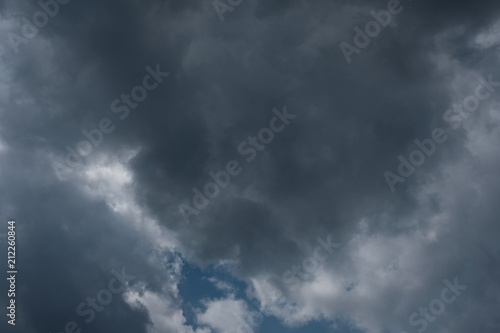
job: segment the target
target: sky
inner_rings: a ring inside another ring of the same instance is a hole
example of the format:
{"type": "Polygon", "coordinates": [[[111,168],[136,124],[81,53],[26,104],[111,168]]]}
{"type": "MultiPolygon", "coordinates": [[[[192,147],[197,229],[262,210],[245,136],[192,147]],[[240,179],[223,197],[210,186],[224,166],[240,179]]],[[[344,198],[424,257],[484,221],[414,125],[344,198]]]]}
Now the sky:
{"type": "Polygon", "coordinates": [[[500,1],[360,0],[182,0],[0,0],[0,309],[0,332],[41,333],[457,333],[498,333],[500,328],[500,205],[500,70],[500,1]]]}

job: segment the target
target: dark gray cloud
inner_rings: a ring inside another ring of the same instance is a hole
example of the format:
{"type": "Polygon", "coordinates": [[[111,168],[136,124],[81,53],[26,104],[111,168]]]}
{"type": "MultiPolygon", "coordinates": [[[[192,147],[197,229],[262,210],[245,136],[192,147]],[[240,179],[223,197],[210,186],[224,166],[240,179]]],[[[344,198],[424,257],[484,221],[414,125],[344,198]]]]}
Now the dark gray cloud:
{"type": "Polygon", "coordinates": [[[177,314],[182,299],[175,290],[179,275],[176,253],[199,266],[234,264],[232,274],[248,283],[250,292],[265,304],[262,309],[290,326],[341,315],[368,332],[412,330],[407,316],[439,295],[443,280],[458,276],[470,289],[427,329],[467,333],[473,326],[483,332],[495,332],[499,324],[493,319],[498,311],[497,258],[498,211],[494,202],[498,195],[498,91],[455,131],[447,131],[449,138],[392,194],[383,176],[385,171],[397,172],[399,154],[406,157],[416,148],[413,140],[429,138],[434,128],[450,128],[443,118],[444,112],[475,90],[477,73],[500,81],[496,23],[500,19],[498,2],[402,1],[403,11],[348,65],[338,43],[353,43],[354,29],[371,20],[370,11],[387,9],[387,1],[291,1],[243,2],[220,21],[211,1],[73,1],[60,7],[60,12],[15,54],[6,36],[10,32],[21,33],[20,17],[40,10],[35,2],[6,2],[0,7],[3,54],[0,66],[0,168],[2,187],[1,219],[17,218],[19,226],[20,296],[19,324],[23,332],[54,332],[75,316],[75,306],[107,285],[112,267],[123,266],[137,277],[130,291],[116,298],[87,329],[97,332],[147,332],[151,322],[165,329],[190,331],[177,314]],[[281,274],[311,253],[316,237],[332,234],[343,246],[301,291],[287,295],[298,308],[275,308],[266,292],[268,283],[282,289],[281,274]],[[116,127],[64,182],[57,179],[51,164],[65,159],[67,145],[74,147],[85,138],[80,131],[96,128],[102,118],[110,118],[116,127]],[[179,212],[179,204],[191,202],[194,187],[200,189],[231,160],[239,161],[243,171],[188,224],[179,212]],[[141,83],[148,67],[157,65],[171,74],[122,120],[110,108],[112,102],[141,83]],[[285,108],[296,117],[249,163],[238,151],[238,144],[267,127],[275,109],[285,108]],[[162,310],[171,326],[161,322],[162,310]]]}

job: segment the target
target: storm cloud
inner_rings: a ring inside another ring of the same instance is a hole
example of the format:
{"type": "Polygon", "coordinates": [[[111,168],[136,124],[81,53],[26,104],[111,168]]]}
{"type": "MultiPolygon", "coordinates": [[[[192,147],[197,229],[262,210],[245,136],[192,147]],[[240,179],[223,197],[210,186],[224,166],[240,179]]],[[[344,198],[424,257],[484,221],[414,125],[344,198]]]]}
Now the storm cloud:
{"type": "MultiPolygon", "coordinates": [[[[496,1],[309,1],[295,0],[245,1],[137,0],[115,1],[3,1],[0,8],[0,219],[16,221],[18,277],[16,328],[1,320],[2,332],[64,332],[69,321],[83,332],[242,332],[318,332],[498,332],[500,303],[498,226],[500,187],[500,129],[500,72],[497,68],[500,42],[500,3],[496,1]],[[122,268],[132,277],[89,324],[75,309],[100,293],[122,268]],[[392,7],[400,9],[380,31],[370,36],[369,25],[392,7]],[[447,137],[429,154],[416,143],[431,138],[437,128],[447,137]],[[221,186],[212,175],[227,169],[232,160],[242,169],[221,186]],[[464,103],[475,94],[479,86],[488,96],[471,112],[464,103]],[[278,132],[269,121],[284,111],[297,117],[274,122],[287,125],[278,132]],[[328,234],[339,247],[330,253],[320,245],[328,234]],[[192,200],[198,192],[209,203],[197,209],[192,200]],[[348,62],[342,42],[358,49],[348,62]],[[414,166],[412,152],[419,150],[426,162],[414,166]],[[198,210],[186,220],[182,204],[198,210]],[[212,199],[205,189],[208,183],[219,191],[212,199]],[[312,269],[311,264],[327,252],[327,258],[312,269]],[[387,172],[400,178],[391,185],[387,180],[387,172]],[[255,154],[241,152],[243,141],[255,154]],[[404,169],[414,168],[409,176],[400,175],[404,169]],[[455,281],[467,289],[448,287],[455,281]]],[[[0,305],[5,310],[7,281],[0,282],[0,305]]],[[[5,255],[0,265],[7,272],[5,255]]],[[[3,250],[7,239],[0,238],[3,250]]]]}

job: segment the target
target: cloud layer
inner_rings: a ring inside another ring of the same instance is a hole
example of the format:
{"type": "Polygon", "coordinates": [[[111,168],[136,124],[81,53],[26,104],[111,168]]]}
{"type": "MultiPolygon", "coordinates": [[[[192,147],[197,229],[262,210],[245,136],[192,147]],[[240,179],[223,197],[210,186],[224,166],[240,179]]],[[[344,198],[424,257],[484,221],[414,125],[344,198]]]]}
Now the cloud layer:
{"type": "Polygon", "coordinates": [[[22,37],[25,21],[43,9],[35,2],[6,0],[0,7],[1,57],[0,74],[0,219],[16,219],[18,227],[18,331],[30,333],[63,331],[67,322],[75,321],[84,332],[235,332],[242,325],[255,332],[272,332],[270,318],[277,321],[276,332],[294,332],[314,323],[325,323],[325,332],[470,332],[497,332],[499,327],[498,246],[499,149],[500,87],[473,112],[453,112],[462,125],[454,130],[444,115],[482,84],[478,76],[500,82],[498,63],[500,8],[499,2],[401,1],[402,11],[348,64],[339,45],[344,42],[354,45],[358,27],[362,31],[377,13],[388,8],[388,1],[244,1],[224,12],[222,23],[211,1],[74,1],[58,5],[59,11],[32,37],[13,48],[12,33],[22,37]],[[396,184],[394,193],[383,176],[387,170],[397,175],[400,155],[408,159],[418,140],[429,138],[437,127],[448,136],[413,174],[396,184]],[[113,269],[123,269],[135,278],[88,325],[74,309],[108,285],[113,269]],[[242,170],[187,223],[179,209],[180,204],[192,205],[193,189],[201,189],[231,161],[237,161],[242,170]],[[291,291],[282,274],[314,255],[318,237],[328,236],[341,245],[323,264],[302,280],[300,288],[291,291]],[[414,325],[409,318],[438,298],[447,281],[456,279],[468,288],[433,321],[414,325]],[[205,273],[217,292],[201,294],[196,303],[180,292],[188,262],[205,273]],[[82,132],[100,128],[102,119],[109,119],[115,127],[74,167],[68,165],[69,146],[78,155],[78,143],[88,139],[82,132]],[[266,145],[259,134],[284,108],[296,117],[266,145]],[[170,73],[138,103],[136,86],[143,86],[148,67],[170,73]],[[238,146],[254,137],[256,157],[249,162],[238,146]],[[53,163],[65,166],[64,178],[58,177],[53,163]],[[237,288],[223,277],[243,283],[237,288]]]}

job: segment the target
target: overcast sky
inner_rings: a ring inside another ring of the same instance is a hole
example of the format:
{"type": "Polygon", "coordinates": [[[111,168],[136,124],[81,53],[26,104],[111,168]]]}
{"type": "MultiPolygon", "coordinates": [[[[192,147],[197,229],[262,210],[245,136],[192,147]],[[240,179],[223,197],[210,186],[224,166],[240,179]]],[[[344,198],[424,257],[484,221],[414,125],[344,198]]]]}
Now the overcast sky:
{"type": "Polygon", "coordinates": [[[1,332],[40,333],[324,333],[498,333],[500,329],[500,204],[500,69],[500,1],[360,0],[104,0],[1,0],[0,5],[0,248],[1,332]],[[7,323],[7,220],[16,220],[16,326],[7,323]]]}

